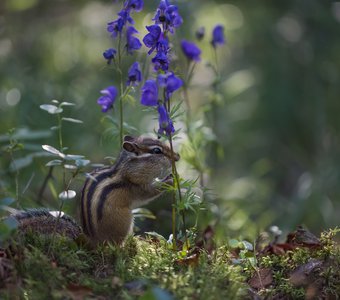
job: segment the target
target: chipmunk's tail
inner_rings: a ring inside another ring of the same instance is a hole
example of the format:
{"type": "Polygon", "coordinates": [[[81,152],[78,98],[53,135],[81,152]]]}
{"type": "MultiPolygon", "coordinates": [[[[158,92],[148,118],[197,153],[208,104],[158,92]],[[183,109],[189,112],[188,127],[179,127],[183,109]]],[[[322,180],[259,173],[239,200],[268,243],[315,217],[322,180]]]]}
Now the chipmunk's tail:
{"type": "Polygon", "coordinates": [[[42,234],[51,235],[55,233],[66,236],[72,239],[76,239],[80,235],[82,231],[79,225],[75,221],[74,219],[60,211],[53,211],[46,209],[29,209],[24,211],[11,208],[7,207],[6,210],[10,212],[12,217],[14,217],[18,222],[18,228],[19,232],[23,233],[34,232],[42,234]]]}

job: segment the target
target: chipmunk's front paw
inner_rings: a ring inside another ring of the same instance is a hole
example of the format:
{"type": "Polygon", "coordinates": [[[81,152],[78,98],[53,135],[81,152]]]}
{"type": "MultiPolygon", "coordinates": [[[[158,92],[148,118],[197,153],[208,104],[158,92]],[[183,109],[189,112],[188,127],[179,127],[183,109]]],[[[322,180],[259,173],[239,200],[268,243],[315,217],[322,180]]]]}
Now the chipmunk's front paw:
{"type": "Polygon", "coordinates": [[[170,174],[162,178],[156,178],[154,181],[153,185],[157,188],[163,190],[165,190],[169,185],[172,186],[173,184],[173,176],[170,172],[170,174]]]}

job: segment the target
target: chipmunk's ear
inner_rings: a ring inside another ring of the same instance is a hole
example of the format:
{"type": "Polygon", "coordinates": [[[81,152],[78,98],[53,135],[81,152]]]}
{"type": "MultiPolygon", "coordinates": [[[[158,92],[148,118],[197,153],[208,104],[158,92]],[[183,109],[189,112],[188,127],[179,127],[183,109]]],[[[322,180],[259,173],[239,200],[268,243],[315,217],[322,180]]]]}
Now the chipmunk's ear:
{"type": "Polygon", "coordinates": [[[122,146],[124,150],[129,151],[127,152],[136,153],[134,154],[138,155],[138,146],[133,142],[128,141],[124,141],[122,146]]]}
{"type": "Polygon", "coordinates": [[[124,142],[131,142],[135,140],[135,138],[131,136],[127,135],[125,135],[123,139],[124,142]]]}

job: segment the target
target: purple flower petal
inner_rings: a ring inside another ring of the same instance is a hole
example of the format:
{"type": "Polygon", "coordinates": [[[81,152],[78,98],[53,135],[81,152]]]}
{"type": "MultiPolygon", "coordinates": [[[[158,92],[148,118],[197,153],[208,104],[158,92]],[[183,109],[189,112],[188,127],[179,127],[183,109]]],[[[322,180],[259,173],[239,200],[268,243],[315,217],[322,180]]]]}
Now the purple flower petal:
{"type": "Polygon", "coordinates": [[[166,89],[167,93],[171,94],[172,93],[177,90],[183,85],[183,81],[179,78],[177,77],[172,73],[168,76],[167,80],[166,89]]]}
{"type": "Polygon", "coordinates": [[[128,72],[128,78],[127,85],[129,85],[132,83],[133,85],[137,85],[142,79],[142,75],[139,64],[140,63],[136,62],[134,63],[133,63],[128,72]]]}
{"type": "Polygon", "coordinates": [[[171,133],[175,132],[175,131],[172,120],[171,119],[164,105],[158,105],[159,123],[159,128],[158,132],[161,134],[165,134],[169,136],[171,133]]]}
{"type": "Polygon", "coordinates": [[[145,105],[146,106],[156,106],[158,103],[158,88],[155,80],[147,80],[142,88],[141,104],[145,105]]]}
{"type": "Polygon", "coordinates": [[[161,0],[160,4],[159,4],[155,17],[152,19],[154,20],[156,24],[162,24],[163,28],[165,28],[166,31],[170,31],[172,33],[174,32],[174,28],[176,28],[180,26],[183,22],[183,18],[179,15],[177,6],[173,5],[170,5],[168,1],[164,0],[161,0]]]}
{"type": "Polygon", "coordinates": [[[110,48],[106,50],[105,50],[103,54],[104,58],[106,59],[108,64],[110,64],[115,57],[115,56],[117,52],[115,49],[111,48],[110,48]]]}
{"type": "Polygon", "coordinates": [[[114,86],[110,86],[105,89],[104,89],[99,92],[103,95],[99,98],[98,97],[97,103],[102,106],[102,112],[106,112],[111,108],[112,108],[118,93],[116,88],[114,86]]]}
{"type": "Polygon", "coordinates": [[[136,11],[137,12],[141,11],[143,8],[143,6],[144,4],[142,0],[127,0],[126,2],[125,0],[124,7],[127,9],[132,9],[136,11]]]}
{"type": "Polygon", "coordinates": [[[139,32],[133,27],[131,26],[127,28],[127,40],[126,49],[128,54],[132,54],[134,50],[136,50],[140,49],[142,45],[138,38],[137,38],[132,35],[139,32]]]}
{"type": "Polygon", "coordinates": [[[160,69],[164,70],[162,71],[167,71],[169,66],[169,60],[166,54],[162,52],[158,52],[154,58],[152,59],[152,63],[154,63],[154,68],[156,71],[160,69]]]}
{"type": "Polygon", "coordinates": [[[147,33],[143,39],[143,41],[146,47],[151,48],[149,52],[147,53],[150,55],[156,47],[159,39],[161,35],[161,28],[157,25],[153,25],[149,26],[146,26],[146,27],[149,32],[148,35],[147,33]]]}
{"type": "Polygon", "coordinates": [[[189,60],[200,61],[200,57],[201,51],[196,45],[195,43],[184,40],[181,43],[181,47],[183,52],[185,55],[189,60]]]}
{"type": "Polygon", "coordinates": [[[215,47],[216,49],[217,45],[223,45],[225,43],[224,32],[224,27],[222,25],[218,25],[214,27],[213,32],[213,37],[211,42],[214,48],[215,47]]]}

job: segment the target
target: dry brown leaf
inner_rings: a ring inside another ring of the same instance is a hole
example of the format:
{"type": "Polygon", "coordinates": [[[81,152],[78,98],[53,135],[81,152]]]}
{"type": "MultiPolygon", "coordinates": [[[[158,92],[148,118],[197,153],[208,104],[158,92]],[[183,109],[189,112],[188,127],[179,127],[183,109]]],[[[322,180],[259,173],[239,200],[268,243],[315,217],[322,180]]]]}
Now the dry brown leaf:
{"type": "Polygon", "coordinates": [[[254,273],[253,277],[248,282],[251,287],[257,289],[261,289],[266,287],[270,285],[273,281],[272,270],[268,268],[261,268],[263,269],[259,269],[258,272],[254,273]]]}
{"type": "Polygon", "coordinates": [[[71,284],[67,286],[67,291],[72,300],[81,300],[88,296],[92,294],[92,289],[88,287],[75,284],[71,284]]]}
{"type": "Polygon", "coordinates": [[[197,266],[199,261],[199,253],[196,253],[182,259],[179,259],[175,260],[175,264],[185,266],[197,266]]]}
{"type": "Polygon", "coordinates": [[[322,261],[315,259],[310,259],[309,262],[296,268],[291,274],[289,280],[292,285],[297,286],[305,286],[310,284],[311,283],[311,279],[310,277],[313,272],[318,268],[322,267],[323,263],[322,261]]]}

